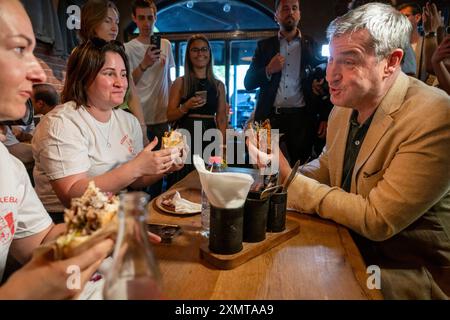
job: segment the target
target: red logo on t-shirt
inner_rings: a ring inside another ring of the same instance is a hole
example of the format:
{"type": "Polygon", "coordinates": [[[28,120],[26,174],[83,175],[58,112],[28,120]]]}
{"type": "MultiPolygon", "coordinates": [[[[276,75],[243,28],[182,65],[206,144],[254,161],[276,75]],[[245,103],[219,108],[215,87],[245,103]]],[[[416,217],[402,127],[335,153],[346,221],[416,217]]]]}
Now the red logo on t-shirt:
{"type": "Polygon", "coordinates": [[[135,152],[133,140],[127,135],[123,136],[120,142],[121,144],[125,146],[130,154],[135,155],[135,152]]]}
{"type": "Polygon", "coordinates": [[[5,216],[0,216],[0,245],[6,243],[10,241],[14,235],[15,231],[14,217],[12,212],[8,212],[5,216]]]}

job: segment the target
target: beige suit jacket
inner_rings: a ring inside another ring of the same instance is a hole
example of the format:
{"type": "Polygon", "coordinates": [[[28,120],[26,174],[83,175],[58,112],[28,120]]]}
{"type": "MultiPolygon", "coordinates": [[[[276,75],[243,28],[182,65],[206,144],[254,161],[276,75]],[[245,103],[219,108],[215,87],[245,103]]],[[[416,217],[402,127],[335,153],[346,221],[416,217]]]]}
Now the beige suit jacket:
{"type": "Polygon", "coordinates": [[[381,267],[382,291],[386,298],[446,298],[450,293],[450,105],[449,96],[441,90],[430,87],[415,79],[400,73],[376,111],[357,158],[353,172],[350,194],[341,189],[344,156],[352,108],[335,107],[330,115],[326,146],[322,155],[302,170],[308,178],[298,174],[288,191],[288,206],[303,212],[313,212],[346,226],[355,232],[355,239],[367,264],[376,264],[381,267]]]}

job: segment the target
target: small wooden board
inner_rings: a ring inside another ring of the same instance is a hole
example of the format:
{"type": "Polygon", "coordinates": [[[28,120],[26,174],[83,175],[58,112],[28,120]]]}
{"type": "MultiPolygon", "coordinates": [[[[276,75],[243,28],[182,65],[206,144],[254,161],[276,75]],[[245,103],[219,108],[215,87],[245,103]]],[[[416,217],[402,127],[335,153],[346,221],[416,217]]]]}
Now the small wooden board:
{"type": "Polygon", "coordinates": [[[297,221],[288,218],[286,220],[286,228],[283,232],[275,233],[266,232],[266,239],[260,242],[252,243],[243,242],[243,249],[239,252],[235,254],[226,255],[211,253],[208,247],[208,241],[203,242],[200,246],[200,258],[206,261],[220,269],[230,270],[235,268],[240,265],[265,252],[291,238],[300,232],[300,227],[297,221]]]}

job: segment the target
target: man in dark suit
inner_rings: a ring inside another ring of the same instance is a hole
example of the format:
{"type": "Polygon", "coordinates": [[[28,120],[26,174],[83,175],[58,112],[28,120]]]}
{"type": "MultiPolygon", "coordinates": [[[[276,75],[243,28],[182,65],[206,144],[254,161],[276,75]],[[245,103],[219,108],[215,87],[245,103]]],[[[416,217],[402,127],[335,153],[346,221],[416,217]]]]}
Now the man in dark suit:
{"type": "Polygon", "coordinates": [[[255,121],[261,121],[269,118],[273,128],[279,129],[283,135],[280,140],[280,148],[287,157],[291,164],[300,158],[304,163],[311,155],[313,142],[320,125],[322,133],[329,113],[319,111],[320,107],[314,105],[311,100],[313,95],[311,85],[313,78],[313,68],[323,62],[316,57],[314,40],[302,34],[297,27],[301,16],[298,0],[277,0],[275,18],[280,27],[278,35],[258,42],[252,62],[245,77],[244,84],[248,91],[260,87],[260,93],[255,112],[255,121]]]}

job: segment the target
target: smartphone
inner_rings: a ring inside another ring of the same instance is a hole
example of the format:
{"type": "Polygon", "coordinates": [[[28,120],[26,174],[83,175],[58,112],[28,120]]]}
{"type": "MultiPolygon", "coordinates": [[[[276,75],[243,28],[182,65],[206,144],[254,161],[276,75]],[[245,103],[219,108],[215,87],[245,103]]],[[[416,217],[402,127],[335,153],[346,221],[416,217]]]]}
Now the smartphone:
{"type": "Polygon", "coordinates": [[[150,37],[150,44],[155,45],[155,49],[154,47],[153,50],[160,50],[161,48],[161,36],[159,35],[152,34],[150,37]]]}
{"type": "Polygon", "coordinates": [[[173,239],[174,238],[180,234],[181,234],[181,227],[178,225],[166,224],[151,223],[147,224],[147,230],[161,237],[161,242],[164,243],[171,243],[173,239]]]}

